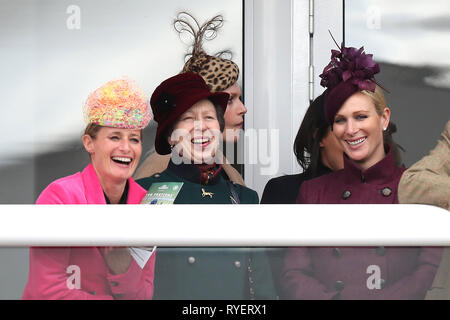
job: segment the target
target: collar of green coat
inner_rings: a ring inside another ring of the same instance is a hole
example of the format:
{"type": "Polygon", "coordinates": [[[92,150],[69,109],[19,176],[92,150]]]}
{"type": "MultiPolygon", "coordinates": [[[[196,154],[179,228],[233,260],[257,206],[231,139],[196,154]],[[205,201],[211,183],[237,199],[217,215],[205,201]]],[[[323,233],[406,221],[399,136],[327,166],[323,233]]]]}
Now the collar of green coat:
{"type": "Polygon", "coordinates": [[[217,183],[220,179],[222,171],[222,165],[213,164],[209,165],[201,164],[202,165],[188,164],[184,164],[184,163],[177,165],[170,161],[167,169],[179,177],[192,182],[204,185],[213,185],[217,183]]]}

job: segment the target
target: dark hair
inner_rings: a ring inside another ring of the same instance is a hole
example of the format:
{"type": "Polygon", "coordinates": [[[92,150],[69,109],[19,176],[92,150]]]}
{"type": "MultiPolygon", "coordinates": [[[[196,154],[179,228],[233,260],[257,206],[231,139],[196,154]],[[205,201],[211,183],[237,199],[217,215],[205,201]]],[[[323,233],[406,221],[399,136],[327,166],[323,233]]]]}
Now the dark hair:
{"type": "Polygon", "coordinates": [[[396,124],[392,121],[390,121],[387,128],[383,133],[383,139],[385,144],[389,145],[392,151],[394,159],[396,165],[400,167],[404,165],[402,158],[402,155],[400,151],[405,151],[401,145],[397,144],[394,140],[392,135],[397,132],[397,128],[396,124]]]}
{"type": "Polygon", "coordinates": [[[220,131],[223,132],[225,128],[225,124],[224,113],[225,113],[221,106],[217,105],[215,105],[216,114],[217,116],[220,128],[220,131]]]}
{"type": "Polygon", "coordinates": [[[307,171],[311,177],[315,177],[317,174],[320,161],[320,143],[324,137],[325,138],[329,131],[330,127],[325,119],[324,112],[324,94],[322,94],[313,101],[306,112],[295,139],[293,149],[298,162],[305,172],[307,171]]]}

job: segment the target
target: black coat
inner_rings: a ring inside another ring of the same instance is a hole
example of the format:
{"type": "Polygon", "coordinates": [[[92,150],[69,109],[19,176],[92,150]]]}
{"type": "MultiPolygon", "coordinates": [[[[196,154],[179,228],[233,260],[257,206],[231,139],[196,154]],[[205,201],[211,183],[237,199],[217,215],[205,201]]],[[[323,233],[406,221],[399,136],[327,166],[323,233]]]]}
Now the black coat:
{"type": "MultiPolygon", "coordinates": [[[[295,204],[301,185],[304,181],[333,172],[331,170],[320,163],[317,170],[317,174],[315,176],[309,171],[299,174],[291,175],[287,175],[271,179],[266,185],[263,194],[261,201],[261,204],[295,204]]],[[[274,282],[277,292],[280,292],[280,279],[285,253],[285,248],[270,248],[267,252],[271,266],[274,282]]]]}
{"type": "Polygon", "coordinates": [[[320,163],[315,176],[309,171],[299,174],[291,175],[287,175],[271,179],[266,185],[263,194],[261,201],[261,204],[295,204],[302,183],[307,180],[333,172],[327,167],[326,167],[320,163]]]}

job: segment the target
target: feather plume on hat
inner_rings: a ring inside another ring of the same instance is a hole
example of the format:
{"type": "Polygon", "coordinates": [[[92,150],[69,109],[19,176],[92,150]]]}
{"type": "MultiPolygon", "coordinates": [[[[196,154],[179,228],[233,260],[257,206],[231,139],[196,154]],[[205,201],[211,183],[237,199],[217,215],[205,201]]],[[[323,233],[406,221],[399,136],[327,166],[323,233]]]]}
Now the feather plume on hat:
{"type": "Polygon", "coordinates": [[[364,46],[359,49],[351,47],[338,46],[339,50],[331,50],[331,60],[328,65],[324,68],[323,73],[319,76],[322,79],[320,84],[327,89],[325,92],[325,104],[324,106],[325,116],[329,124],[333,123],[335,115],[347,99],[356,92],[365,90],[375,92],[376,85],[375,74],[380,73],[380,67],[373,59],[373,55],[364,53],[364,46]]]}
{"type": "Polygon", "coordinates": [[[215,56],[208,55],[203,48],[203,44],[204,40],[210,41],[216,38],[218,31],[224,24],[224,20],[222,15],[217,15],[201,25],[196,18],[189,13],[184,11],[179,13],[173,23],[175,29],[179,34],[180,37],[186,33],[193,38],[192,48],[192,52],[185,56],[189,58],[185,64],[182,72],[193,72],[199,74],[205,81],[212,92],[220,92],[230,87],[238,80],[239,74],[239,69],[237,65],[229,59],[224,58],[224,55],[232,55],[229,50],[222,51],[215,56]]]}

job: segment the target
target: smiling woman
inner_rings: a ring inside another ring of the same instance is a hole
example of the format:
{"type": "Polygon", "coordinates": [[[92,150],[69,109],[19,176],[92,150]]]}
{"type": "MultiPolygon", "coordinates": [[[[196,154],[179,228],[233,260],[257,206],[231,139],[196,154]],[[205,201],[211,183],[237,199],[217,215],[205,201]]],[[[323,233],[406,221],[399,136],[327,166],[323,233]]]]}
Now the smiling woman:
{"type": "MultiPolygon", "coordinates": [[[[384,158],[385,154],[384,146],[383,133],[387,128],[390,120],[390,109],[386,107],[380,107],[376,108],[374,101],[369,95],[362,92],[357,92],[347,99],[336,115],[332,127],[335,135],[343,147],[345,154],[356,163],[364,170],[366,170],[384,158]]],[[[381,90],[378,86],[378,95],[382,95],[381,90]]]]}
{"type": "Polygon", "coordinates": [[[90,155],[92,163],[96,171],[102,186],[109,201],[114,204],[119,203],[122,194],[127,180],[134,172],[136,168],[142,152],[141,138],[142,134],[142,130],[132,129],[119,129],[90,124],[87,128],[82,140],[86,150],[90,155]]]}
{"type": "Polygon", "coordinates": [[[205,99],[196,103],[188,110],[181,115],[178,122],[175,125],[170,137],[168,137],[168,141],[171,146],[174,146],[180,155],[190,162],[198,164],[207,163],[212,163],[219,145],[220,135],[223,130],[223,111],[221,107],[215,107],[211,101],[205,99]]]}
{"type": "MultiPolygon", "coordinates": [[[[90,154],[91,162],[82,172],[54,181],[43,191],[36,202],[38,204],[139,204],[146,193],[131,177],[141,156],[142,148],[141,141],[142,129],[146,127],[150,119],[150,115],[147,102],[142,90],[133,82],[127,78],[108,82],[90,95],[84,107],[85,117],[88,124],[82,139],[86,151],[90,154]]],[[[154,254],[142,268],[136,262],[127,248],[117,248],[113,247],[103,248],[30,248],[30,262],[28,282],[23,295],[25,299],[151,299],[153,294],[154,254]],[[77,270],[72,276],[70,270],[77,270]],[[71,278],[77,279],[73,284],[71,278]]]]}
{"type": "MultiPolygon", "coordinates": [[[[405,169],[396,165],[391,147],[386,143],[382,133],[387,130],[390,119],[390,110],[386,105],[382,91],[376,83],[374,75],[380,71],[379,66],[372,59],[372,55],[366,55],[363,49],[341,47],[339,51],[333,50],[331,61],[324,71],[321,84],[326,87],[324,109],[327,120],[344,151],[344,169],[304,182],[301,186],[296,203],[315,204],[398,204],[397,194],[399,181],[405,169]]],[[[287,250],[281,282],[284,296],[291,299],[423,299],[432,282],[440,261],[441,249],[437,248],[291,248],[287,250]],[[374,286],[370,285],[370,270],[375,266],[379,272],[374,286]]]]}
{"type": "MultiPolygon", "coordinates": [[[[217,15],[202,24],[192,15],[187,12],[180,12],[177,16],[173,23],[175,30],[179,33],[180,38],[187,35],[192,38],[192,45],[189,54],[190,58],[185,63],[182,72],[192,72],[200,75],[204,80],[211,92],[224,92],[229,94],[227,105],[224,111],[216,107],[216,111],[223,113],[224,128],[221,129],[224,142],[231,144],[238,142],[244,123],[244,115],[248,112],[241,99],[242,92],[239,86],[238,81],[240,71],[238,65],[234,62],[222,56],[227,51],[214,55],[207,54],[203,47],[204,43],[215,38],[219,29],[224,25],[224,19],[222,15],[217,15]]],[[[165,170],[169,163],[169,156],[153,153],[146,159],[138,169],[135,175],[136,179],[148,177],[165,170]]],[[[224,157],[221,162],[223,162],[223,169],[230,180],[241,185],[245,185],[243,178],[240,174],[224,157]]],[[[219,116],[219,121],[223,118],[219,116]]]]}
{"type": "MultiPolygon", "coordinates": [[[[258,204],[258,196],[255,191],[230,181],[223,169],[222,163],[223,157],[217,154],[219,143],[225,126],[223,115],[229,105],[229,94],[224,92],[212,92],[203,78],[195,73],[186,71],[162,82],[155,90],[150,101],[155,119],[158,123],[155,145],[156,151],[161,155],[170,155],[170,161],[166,170],[149,177],[136,181],[148,191],[143,203],[156,204],[258,204]],[[169,190],[172,197],[168,200],[169,190]]],[[[155,299],[225,299],[272,298],[274,293],[267,257],[265,251],[225,248],[160,248],[155,271],[156,276],[155,291],[155,299]]]]}

